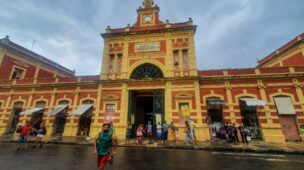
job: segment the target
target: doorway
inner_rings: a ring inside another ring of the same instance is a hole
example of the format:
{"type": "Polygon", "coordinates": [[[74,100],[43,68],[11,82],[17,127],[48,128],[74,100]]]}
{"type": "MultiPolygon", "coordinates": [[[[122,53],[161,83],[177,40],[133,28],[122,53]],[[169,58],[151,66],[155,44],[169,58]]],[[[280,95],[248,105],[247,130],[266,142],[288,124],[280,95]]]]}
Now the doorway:
{"type": "Polygon", "coordinates": [[[280,115],[279,117],[279,121],[282,127],[283,133],[285,137],[286,141],[291,142],[296,142],[301,141],[301,140],[298,128],[296,122],[296,117],[293,115],[280,115]]]}
{"type": "Polygon", "coordinates": [[[19,122],[20,114],[22,112],[23,102],[16,102],[14,105],[12,113],[11,122],[8,129],[8,133],[11,134],[15,133],[16,130],[19,122]]]}
{"type": "Polygon", "coordinates": [[[254,139],[258,140],[262,140],[262,135],[260,127],[260,124],[258,119],[258,115],[257,106],[248,106],[243,100],[239,99],[241,115],[242,116],[242,120],[244,128],[248,130],[250,133],[251,138],[254,139]]]}
{"type": "Polygon", "coordinates": [[[66,105],[66,107],[58,113],[56,115],[54,123],[53,136],[62,136],[63,132],[64,134],[65,125],[67,121],[67,117],[69,109],[69,101],[65,100],[62,100],[58,102],[58,105],[62,105],[62,106],[66,105]]]}
{"type": "Polygon", "coordinates": [[[93,108],[88,109],[85,113],[80,116],[79,121],[79,125],[78,129],[77,136],[89,136],[90,130],[92,119],[92,112],[93,108]]]}
{"type": "Polygon", "coordinates": [[[156,121],[160,121],[157,118],[161,117],[161,123],[164,119],[164,90],[142,90],[140,91],[130,91],[129,94],[129,112],[128,121],[131,126],[132,126],[131,131],[132,137],[136,137],[136,131],[138,127],[140,124],[147,125],[150,120],[153,126],[153,137],[155,137],[156,130],[156,121]]]}
{"type": "Polygon", "coordinates": [[[225,139],[224,127],[223,120],[224,120],[223,115],[223,109],[224,101],[219,98],[215,97],[211,97],[206,100],[207,106],[208,121],[209,127],[211,133],[211,137],[214,138],[225,139]]]}

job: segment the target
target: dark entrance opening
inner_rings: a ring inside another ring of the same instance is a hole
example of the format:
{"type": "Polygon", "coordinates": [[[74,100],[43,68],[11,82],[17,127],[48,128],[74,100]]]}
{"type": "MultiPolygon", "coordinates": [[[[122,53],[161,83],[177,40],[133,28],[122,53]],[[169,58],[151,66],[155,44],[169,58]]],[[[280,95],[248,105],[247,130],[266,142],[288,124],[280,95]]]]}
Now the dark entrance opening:
{"type": "Polygon", "coordinates": [[[223,118],[223,106],[225,103],[224,101],[219,98],[215,97],[212,97],[207,99],[207,106],[208,118],[208,122],[211,133],[212,138],[216,138],[225,139],[224,129],[223,118]]]}
{"type": "Polygon", "coordinates": [[[54,130],[53,135],[56,136],[61,136],[63,134],[65,126],[67,119],[67,114],[64,110],[63,112],[57,114],[55,119],[54,126],[54,130]]]}
{"type": "Polygon", "coordinates": [[[68,104],[69,106],[69,101],[65,100],[60,100],[62,101],[59,101],[58,105],[62,106],[60,107],[65,107],[65,108],[58,113],[56,115],[55,119],[53,132],[53,136],[62,136],[63,132],[64,134],[65,125],[67,121],[67,117],[69,109],[68,104]],[[66,107],[65,106],[66,104],[66,107]]]}
{"type": "Polygon", "coordinates": [[[31,122],[31,126],[32,125],[34,129],[39,129],[42,122],[43,116],[43,111],[39,111],[41,112],[36,112],[32,114],[31,122]]]}
{"type": "Polygon", "coordinates": [[[92,120],[91,116],[92,118],[92,112],[93,108],[90,109],[80,116],[79,121],[79,126],[77,134],[79,136],[89,136],[90,130],[92,120]]]}
{"type": "Polygon", "coordinates": [[[130,91],[129,94],[129,112],[128,121],[130,125],[131,123],[132,128],[131,133],[132,131],[132,138],[136,137],[136,131],[139,125],[143,124],[145,127],[148,123],[150,120],[153,126],[153,136],[155,136],[156,130],[156,125],[157,117],[159,118],[159,116],[162,122],[164,119],[164,90],[145,90],[143,91],[130,91]]]}
{"type": "MultiPolygon", "coordinates": [[[[259,123],[257,106],[247,106],[246,102],[245,102],[241,100],[242,98],[239,99],[242,120],[244,128],[248,130],[252,139],[258,140],[262,140],[262,135],[260,127],[260,123],[259,123]]],[[[246,98],[251,98],[249,97],[248,97],[246,98]]]]}
{"type": "Polygon", "coordinates": [[[9,129],[8,132],[10,134],[16,133],[15,132],[19,121],[20,113],[22,112],[23,102],[16,102],[14,105],[12,113],[11,122],[8,129],[9,129]]]}

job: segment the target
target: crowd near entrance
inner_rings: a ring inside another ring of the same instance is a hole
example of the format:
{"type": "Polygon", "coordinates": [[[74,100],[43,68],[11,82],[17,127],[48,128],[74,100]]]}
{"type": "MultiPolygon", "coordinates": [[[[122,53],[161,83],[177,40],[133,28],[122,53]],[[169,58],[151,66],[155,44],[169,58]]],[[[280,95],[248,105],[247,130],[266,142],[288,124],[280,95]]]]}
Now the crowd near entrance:
{"type": "Polygon", "coordinates": [[[223,116],[223,107],[225,104],[225,102],[221,99],[217,97],[210,97],[212,98],[207,98],[206,102],[207,104],[207,109],[208,119],[209,128],[211,132],[211,136],[212,138],[225,139],[224,119],[223,116]]]}
{"type": "Polygon", "coordinates": [[[158,124],[162,124],[164,120],[164,90],[141,90],[139,91],[130,91],[129,94],[129,112],[128,121],[129,125],[131,128],[131,137],[134,138],[136,137],[136,133],[137,129],[141,124],[145,126],[149,123],[150,121],[153,127],[153,138],[155,138],[156,130],[156,125],[158,124]]]}

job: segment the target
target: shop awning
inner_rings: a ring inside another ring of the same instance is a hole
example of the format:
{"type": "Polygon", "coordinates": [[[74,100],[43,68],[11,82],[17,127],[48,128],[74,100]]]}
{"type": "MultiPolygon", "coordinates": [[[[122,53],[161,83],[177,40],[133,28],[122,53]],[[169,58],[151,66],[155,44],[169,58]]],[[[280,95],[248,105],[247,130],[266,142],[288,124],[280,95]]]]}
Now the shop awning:
{"type": "Polygon", "coordinates": [[[240,100],[245,102],[247,106],[265,106],[265,102],[264,101],[253,98],[241,98],[240,100]]]}
{"type": "Polygon", "coordinates": [[[78,109],[70,114],[70,116],[80,116],[90,109],[91,108],[94,106],[91,104],[84,104],[86,105],[81,105],[78,109]]]}
{"type": "Polygon", "coordinates": [[[292,102],[290,98],[291,97],[275,97],[274,99],[278,113],[278,114],[283,115],[294,115],[296,114],[293,103],[292,102]]]}
{"type": "Polygon", "coordinates": [[[51,115],[52,116],[56,115],[68,107],[68,105],[57,105],[55,109],[50,112],[46,113],[47,115],[51,115]]]}
{"type": "Polygon", "coordinates": [[[44,110],[44,108],[33,108],[31,109],[20,113],[20,115],[30,115],[37,112],[44,110]]]}
{"type": "Polygon", "coordinates": [[[208,105],[219,106],[225,105],[225,101],[221,99],[213,98],[211,99],[207,99],[207,103],[208,105]]]}

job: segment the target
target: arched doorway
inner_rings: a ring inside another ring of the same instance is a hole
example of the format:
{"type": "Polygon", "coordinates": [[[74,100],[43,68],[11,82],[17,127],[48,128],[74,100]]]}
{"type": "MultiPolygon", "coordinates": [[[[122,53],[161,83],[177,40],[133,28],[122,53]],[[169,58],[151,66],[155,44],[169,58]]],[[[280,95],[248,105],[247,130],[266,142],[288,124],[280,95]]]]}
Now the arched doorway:
{"type": "Polygon", "coordinates": [[[221,99],[218,97],[211,97],[206,99],[207,107],[208,122],[212,138],[216,138],[225,139],[224,126],[223,106],[225,105],[225,102],[221,99]]]}
{"type": "Polygon", "coordinates": [[[163,78],[164,77],[163,73],[160,68],[154,65],[149,63],[145,63],[135,68],[131,74],[130,79],[138,80],[149,79],[163,78]]]}
{"type": "Polygon", "coordinates": [[[67,100],[62,100],[58,102],[58,105],[66,105],[68,106],[57,114],[56,115],[54,124],[53,135],[56,136],[61,136],[63,134],[65,127],[65,126],[67,119],[67,113],[69,109],[68,104],[69,106],[69,101],[67,100]]]}
{"type": "MultiPolygon", "coordinates": [[[[31,125],[32,125],[34,129],[39,129],[43,119],[44,109],[43,110],[36,112],[33,113],[31,117],[31,125]]],[[[44,101],[38,101],[37,103],[36,101],[35,108],[45,108],[46,104],[46,102],[44,101]]]]}
{"type": "Polygon", "coordinates": [[[293,102],[292,103],[291,97],[287,96],[276,96],[273,98],[275,103],[279,119],[286,142],[287,141],[295,142],[296,141],[301,141],[301,139],[298,126],[296,113],[293,102]]]}
{"type": "Polygon", "coordinates": [[[85,106],[89,106],[87,110],[79,117],[79,122],[77,136],[89,136],[90,130],[92,119],[93,106],[94,102],[93,100],[86,100],[82,102],[82,106],[87,107],[85,106]]]}
{"type": "Polygon", "coordinates": [[[21,111],[22,113],[23,105],[25,103],[21,102],[15,102],[13,106],[12,111],[11,119],[8,130],[8,133],[11,134],[15,133],[16,129],[17,128],[20,116],[21,111]]]}
{"type": "Polygon", "coordinates": [[[246,130],[249,131],[249,135],[250,135],[252,139],[260,140],[262,139],[262,135],[259,121],[258,116],[258,108],[256,108],[262,105],[259,105],[259,102],[263,102],[252,97],[240,97],[239,99],[239,103],[242,119],[243,125],[246,130]]]}

